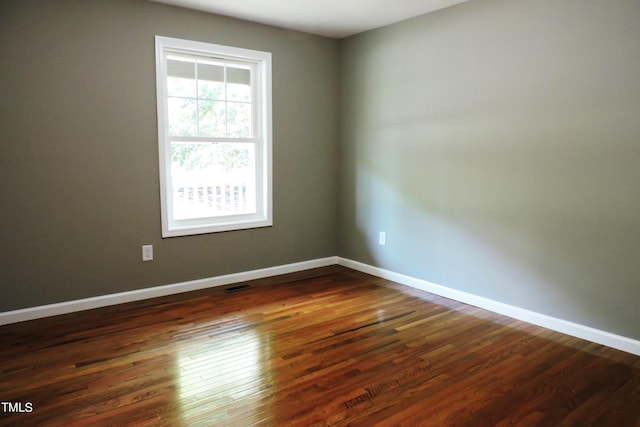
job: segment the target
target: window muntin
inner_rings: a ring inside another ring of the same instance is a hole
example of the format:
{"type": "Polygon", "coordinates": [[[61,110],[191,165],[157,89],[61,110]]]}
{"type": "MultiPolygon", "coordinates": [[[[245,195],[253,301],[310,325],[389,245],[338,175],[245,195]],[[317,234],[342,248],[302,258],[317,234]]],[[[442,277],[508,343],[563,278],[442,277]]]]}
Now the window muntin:
{"type": "Polygon", "coordinates": [[[271,168],[270,57],[269,53],[156,36],[159,144],[163,237],[233,230],[271,225],[271,168]]]}

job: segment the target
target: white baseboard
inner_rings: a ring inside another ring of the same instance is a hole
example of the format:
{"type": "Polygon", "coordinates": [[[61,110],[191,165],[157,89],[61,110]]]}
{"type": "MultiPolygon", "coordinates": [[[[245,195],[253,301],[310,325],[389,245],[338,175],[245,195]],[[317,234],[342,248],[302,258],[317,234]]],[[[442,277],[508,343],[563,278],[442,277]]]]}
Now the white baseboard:
{"type": "Polygon", "coordinates": [[[542,314],[429,282],[352,260],[335,256],[330,257],[208,278],[179,283],[59,303],[4,312],[0,313],[0,325],[8,324],[135,301],[226,285],[337,264],[346,267],[464,303],[576,337],[631,353],[640,356],[640,341],[542,314]]]}
{"type": "Polygon", "coordinates": [[[0,325],[8,324],[96,308],[175,294],[247,281],[337,264],[337,257],[324,258],[243,272],[167,285],[124,292],[53,304],[22,309],[0,313],[0,325]]]}
{"type": "Polygon", "coordinates": [[[336,261],[339,265],[379,277],[431,293],[474,306],[562,333],[624,351],[636,355],[640,355],[640,341],[600,330],[587,326],[556,318],[528,310],[436,284],[352,260],[338,257],[336,261]]]}

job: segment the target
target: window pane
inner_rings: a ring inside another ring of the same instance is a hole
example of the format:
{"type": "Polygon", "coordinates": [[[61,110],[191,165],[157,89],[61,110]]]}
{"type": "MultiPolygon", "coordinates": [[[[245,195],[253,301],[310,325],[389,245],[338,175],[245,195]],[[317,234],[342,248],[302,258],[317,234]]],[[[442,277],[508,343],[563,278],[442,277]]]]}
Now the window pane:
{"type": "Polygon", "coordinates": [[[220,65],[215,65],[203,63],[198,63],[198,97],[202,99],[210,99],[223,100],[225,96],[224,91],[224,66],[220,65]]]}
{"type": "Polygon", "coordinates": [[[251,101],[251,70],[246,68],[239,68],[228,66],[227,69],[227,100],[249,102],[251,101]]]}
{"type": "Polygon", "coordinates": [[[255,163],[255,145],[251,143],[196,143],[172,142],[172,171],[173,211],[175,219],[189,219],[238,214],[251,214],[256,212],[255,200],[256,190],[255,163]]]}
{"type": "Polygon", "coordinates": [[[227,137],[251,137],[251,104],[233,102],[229,102],[227,105],[227,137]]]}
{"type": "Polygon", "coordinates": [[[188,61],[169,59],[167,61],[167,77],[168,96],[196,98],[195,63],[188,61]]]}
{"type": "Polygon", "coordinates": [[[197,134],[196,118],[197,104],[196,100],[180,98],[176,98],[168,97],[169,135],[180,136],[196,136],[197,134]]]}
{"type": "Polygon", "coordinates": [[[226,137],[225,108],[225,101],[200,101],[199,104],[198,116],[199,124],[199,136],[220,137],[226,137]]]}
{"type": "Polygon", "coordinates": [[[250,68],[246,67],[237,66],[231,65],[227,65],[227,82],[232,83],[246,85],[250,85],[251,81],[251,72],[250,68]]]}

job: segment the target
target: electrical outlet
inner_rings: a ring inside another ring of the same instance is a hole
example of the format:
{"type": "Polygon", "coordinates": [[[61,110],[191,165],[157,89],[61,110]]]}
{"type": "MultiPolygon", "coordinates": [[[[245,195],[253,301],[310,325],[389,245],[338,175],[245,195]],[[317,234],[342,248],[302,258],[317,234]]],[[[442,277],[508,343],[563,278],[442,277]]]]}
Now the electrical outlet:
{"type": "Polygon", "coordinates": [[[379,245],[384,246],[386,245],[386,232],[382,231],[380,231],[379,234],[379,245]]]}
{"type": "Polygon", "coordinates": [[[145,261],[152,261],[153,259],[153,245],[143,245],[142,248],[142,260],[145,261]]]}

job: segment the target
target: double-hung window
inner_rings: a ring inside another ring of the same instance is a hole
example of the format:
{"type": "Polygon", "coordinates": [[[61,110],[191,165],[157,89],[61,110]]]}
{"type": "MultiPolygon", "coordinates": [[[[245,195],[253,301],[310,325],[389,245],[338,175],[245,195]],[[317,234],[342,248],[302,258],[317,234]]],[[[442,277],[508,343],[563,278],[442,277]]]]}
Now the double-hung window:
{"type": "Polygon", "coordinates": [[[160,173],[162,230],[163,237],[198,234],[268,226],[272,225],[271,182],[271,53],[265,52],[156,36],[156,72],[160,173]]]}

